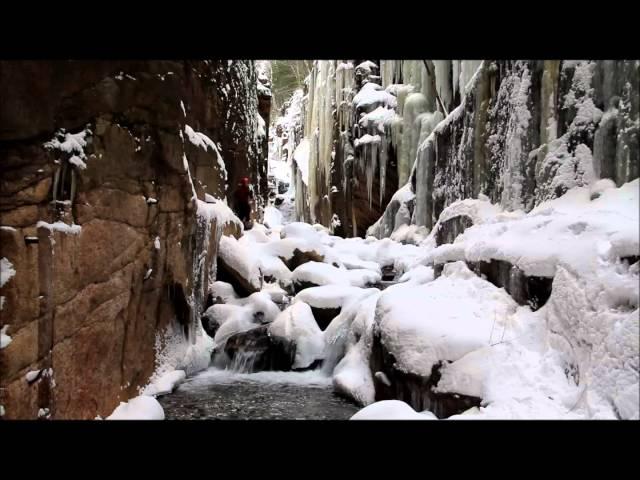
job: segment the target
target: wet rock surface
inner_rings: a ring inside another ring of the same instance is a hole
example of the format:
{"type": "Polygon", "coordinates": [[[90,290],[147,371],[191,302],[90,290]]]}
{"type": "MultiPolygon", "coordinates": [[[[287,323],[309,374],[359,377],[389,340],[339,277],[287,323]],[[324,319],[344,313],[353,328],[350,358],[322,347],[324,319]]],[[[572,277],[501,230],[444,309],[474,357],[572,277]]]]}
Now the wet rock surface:
{"type": "Polygon", "coordinates": [[[449,244],[454,242],[456,238],[468,228],[473,225],[473,221],[468,215],[460,215],[449,219],[441,223],[435,235],[436,245],[439,246],[445,244],[449,244]]]}
{"type": "Polygon", "coordinates": [[[333,319],[339,315],[341,311],[341,307],[335,308],[321,308],[310,306],[314,317],[320,329],[323,331],[327,328],[333,319]]]}
{"type": "Polygon", "coordinates": [[[549,277],[528,276],[521,270],[517,267],[512,265],[508,262],[500,260],[493,260],[489,262],[468,262],[469,268],[479,275],[481,275],[494,285],[504,288],[518,304],[530,306],[532,310],[536,310],[543,306],[550,297],[552,288],[553,278],[549,277]]]}

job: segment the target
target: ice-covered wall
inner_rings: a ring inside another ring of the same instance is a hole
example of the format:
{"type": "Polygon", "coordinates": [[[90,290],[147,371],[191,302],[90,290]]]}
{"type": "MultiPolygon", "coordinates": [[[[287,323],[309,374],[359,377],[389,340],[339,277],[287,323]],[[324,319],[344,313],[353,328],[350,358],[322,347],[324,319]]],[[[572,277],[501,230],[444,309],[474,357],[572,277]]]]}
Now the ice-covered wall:
{"type": "MultiPolygon", "coordinates": [[[[321,60],[314,63],[295,125],[308,142],[308,166],[304,194],[296,196],[298,218],[332,227],[339,218],[338,235],[361,236],[381,217],[396,191],[409,182],[415,197],[411,206],[412,223],[430,228],[443,208],[460,198],[477,198],[481,193],[507,209],[528,211],[543,200],[559,196],[569,188],[603,178],[613,178],[618,185],[638,177],[638,61],[412,60],[321,60]]],[[[378,236],[395,230],[398,225],[379,222],[369,233],[378,236]]],[[[394,220],[395,214],[384,217],[394,220]]]]}
{"type": "MultiPolygon", "coordinates": [[[[299,161],[293,161],[295,170],[301,162],[307,166],[302,169],[305,174],[296,180],[296,184],[301,184],[305,193],[296,195],[296,208],[299,219],[322,224],[342,235],[361,235],[371,223],[375,221],[397,187],[395,164],[395,154],[390,149],[390,128],[385,132],[384,122],[395,105],[394,96],[381,88],[377,64],[371,61],[353,60],[323,60],[316,61],[305,86],[305,94],[302,103],[303,113],[299,115],[297,125],[301,125],[305,143],[298,153],[299,161]],[[375,112],[366,119],[361,118],[374,111],[380,106],[384,112],[375,112]],[[394,170],[388,175],[387,170],[394,170]]],[[[296,146],[302,139],[296,139],[296,146]]]]}
{"type": "MultiPolygon", "coordinates": [[[[446,119],[421,131],[410,180],[416,201],[411,223],[431,228],[444,208],[459,199],[477,198],[481,193],[508,210],[530,210],[542,201],[560,196],[571,187],[588,184],[600,178],[612,178],[618,186],[639,176],[639,101],[638,84],[640,61],[496,61],[484,60],[476,71],[474,62],[461,62],[454,70],[459,72],[459,82],[453,82],[451,92],[438,87],[447,115],[446,119]],[[457,94],[464,90],[459,105],[454,107],[457,94]]],[[[392,82],[400,67],[394,63],[392,69],[383,62],[383,78],[392,82]]],[[[383,229],[371,229],[374,235],[394,230],[400,225],[388,225],[383,229]]],[[[413,75],[412,85],[421,83],[413,75]]],[[[406,125],[402,139],[408,138],[406,125]]],[[[440,70],[436,64],[436,81],[440,70]]],[[[401,163],[408,158],[401,155],[401,163]]]]}
{"type": "Polygon", "coordinates": [[[335,233],[350,236],[362,236],[371,225],[375,223],[391,200],[395,191],[409,180],[419,147],[441,120],[459,104],[463,93],[482,61],[402,60],[317,60],[308,79],[308,95],[305,103],[304,136],[309,142],[309,173],[306,198],[297,197],[299,211],[304,213],[304,217],[334,229],[338,217],[340,226],[335,233]]]}

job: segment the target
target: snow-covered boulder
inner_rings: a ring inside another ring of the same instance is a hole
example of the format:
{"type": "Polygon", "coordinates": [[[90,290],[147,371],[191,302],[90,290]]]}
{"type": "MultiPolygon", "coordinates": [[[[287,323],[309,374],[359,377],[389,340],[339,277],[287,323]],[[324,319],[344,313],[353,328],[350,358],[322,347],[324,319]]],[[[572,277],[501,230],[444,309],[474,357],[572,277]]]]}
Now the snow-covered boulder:
{"type": "Polygon", "coordinates": [[[244,299],[238,299],[228,298],[231,303],[223,304],[215,304],[208,308],[202,319],[204,327],[208,334],[213,336],[216,347],[223,347],[227,339],[234,334],[248,330],[262,324],[272,322],[280,312],[278,306],[272,301],[269,293],[261,291],[255,293],[244,299]]]}
{"type": "Polygon", "coordinates": [[[253,251],[244,244],[233,237],[226,236],[222,236],[220,240],[218,256],[218,279],[230,283],[240,295],[246,296],[259,291],[261,284],[261,276],[258,261],[253,251]]]}
{"type": "Polygon", "coordinates": [[[292,343],[295,345],[295,358],[292,368],[297,369],[301,369],[309,367],[317,361],[322,359],[324,355],[324,339],[322,333],[313,316],[311,309],[306,303],[300,301],[295,303],[283,311],[269,327],[269,334],[274,337],[280,338],[292,343]]]}
{"type": "Polygon", "coordinates": [[[334,318],[340,314],[343,304],[350,298],[360,295],[362,289],[358,287],[339,285],[324,285],[326,286],[313,287],[305,289],[296,295],[293,301],[295,303],[301,301],[310,306],[314,317],[320,329],[324,331],[334,318]]]}
{"type": "Polygon", "coordinates": [[[365,269],[354,269],[350,270],[338,268],[329,264],[317,262],[308,262],[295,269],[292,275],[292,279],[296,293],[306,288],[333,284],[337,285],[362,287],[379,282],[382,277],[379,272],[365,269]]]}
{"type": "Polygon", "coordinates": [[[422,284],[407,281],[390,287],[382,293],[378,302],[376,315],[377,327],[374,335],[371,359],[371,369],[376,374],[374,384],[378,393],[377,398],[397,398],[409,402],[414,408],[432,410],[440,419],[461,412],[480,403],[480,398],[460,392],[435,393],[433,389],[438,383],[441,368],[476,350],[487,347],[500,340],[500,336],[518,306],[505,291],[478,277],[462,261],[445,265],[443,273],[437,280],[422,284]]]}
{"type": "Polygon", "coordinates": [[[383,292],[378,304],[379,327],[383,344],[396,359],[398,369],[425,377],[429,376],[434,365],[441,361],[454,361],[473,350],[488,345],[491,341],[491,331],[502,327],[518,306],[505,291],[480,278],[468,269],[462,261],[445,265],[442,276],[435,281],[421,285],[397,285],[383,292]]]}

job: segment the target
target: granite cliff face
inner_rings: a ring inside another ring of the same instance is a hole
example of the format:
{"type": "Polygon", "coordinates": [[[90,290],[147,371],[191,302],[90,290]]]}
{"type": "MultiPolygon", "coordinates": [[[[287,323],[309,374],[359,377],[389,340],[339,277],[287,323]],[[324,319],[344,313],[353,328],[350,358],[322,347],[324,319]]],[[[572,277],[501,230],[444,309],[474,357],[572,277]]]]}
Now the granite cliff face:
{"type": "Polygon", "coordinates": [[[91,418],[108,415],[120,402],[138,394],[154,370],[156,340],[168,327],[182,331],[185,342],[194,344],[200,315],[205,306],[209,279],[215,278],[217,244],[220,234],[240,235],[242,229],[223,202],[241,176],[250,176],[258,190],[259,204],[267,197],[259,178],[266,177],[266,122],[269,112],[269,97],[258,99],[258,77],[252,61],[94,61],[0,62],[0,89],[4,94],[0,110],[0,254],[16,273],[3,282],[0,326],[12,341],[0,351],[0,400],[6,418],[91,418]]]}

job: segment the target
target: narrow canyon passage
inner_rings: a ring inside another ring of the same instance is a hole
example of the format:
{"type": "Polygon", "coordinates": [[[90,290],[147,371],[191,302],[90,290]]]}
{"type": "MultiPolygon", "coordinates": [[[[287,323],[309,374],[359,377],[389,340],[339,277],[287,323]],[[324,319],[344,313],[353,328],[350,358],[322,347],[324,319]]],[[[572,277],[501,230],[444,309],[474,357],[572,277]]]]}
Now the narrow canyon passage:
{"type": "MultiPolygon", "coordinates": [[[[213,366],[188,378],[171,393],[158,397],[158,401],[163,406],[166,420],[347,420],[361,408],[351,400],[337,394],[333,388],[331,375],[320,367],[316,369],[302,372],[282,371],[265,371],[249,373],[255,354],[249,350],[247,354],[248,358],[241,364],[237,363],[219,367],[213,366]]],[[[294,220],[290,195],[285,195],[278,207],[269,207],[266,216],[268,220],[286,223],[294,220]]],[[[292,301],[288,297],[284,303],[292,301]]]]}
{"type": "Polygon", "coordinates": [[[640,218],[640,60],[345,60],[229,60],[0,62],[0,120],[0,419],[412,419],[638,419],[640,414],[640,243],[638,225],[640,218]]]}

